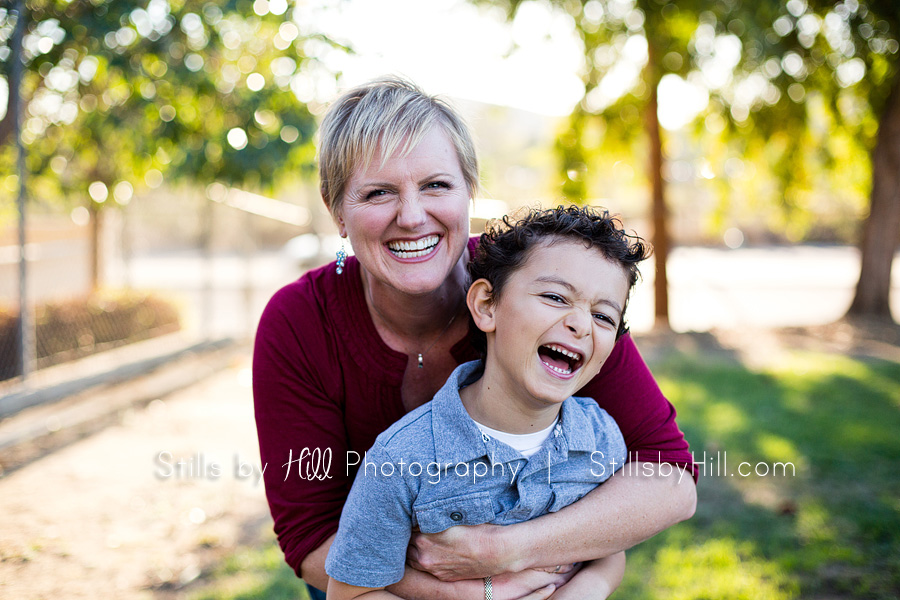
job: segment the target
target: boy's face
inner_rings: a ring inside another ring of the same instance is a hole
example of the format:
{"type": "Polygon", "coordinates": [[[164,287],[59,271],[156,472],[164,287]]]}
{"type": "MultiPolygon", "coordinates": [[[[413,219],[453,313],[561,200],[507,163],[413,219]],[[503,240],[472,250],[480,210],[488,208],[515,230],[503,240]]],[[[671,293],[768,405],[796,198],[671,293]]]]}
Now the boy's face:
{"type": "Polygon", "coordinates": [[[504,286],[500,297],[492,302],[487,328],[487,369],[492,369],[492,378],[504,393],[513,395],[538,408],[543,405],[562,402],[586,384],[597,374],[613,348],[629,288],[626,271],[619,263],[609,260],[599,249],[588,248],[580,241],[564,238],[551,238],[531,249],[523,265],[513,272],[504,286]]]}

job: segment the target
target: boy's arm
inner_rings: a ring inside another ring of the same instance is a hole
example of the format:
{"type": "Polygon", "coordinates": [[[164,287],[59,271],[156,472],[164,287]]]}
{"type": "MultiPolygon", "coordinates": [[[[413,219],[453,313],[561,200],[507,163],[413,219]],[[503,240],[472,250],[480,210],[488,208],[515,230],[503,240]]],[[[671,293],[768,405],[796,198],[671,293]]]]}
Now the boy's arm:
{"type": "Polygon", "coordinates": [[[551,600],[605,600],[618,588],[624,575],[626,561],[624,552],[619,552],[608,557],[591,561],[585,564],[570,582],[561,587],[551,596],[551,600]]]}
{"type": "MultiPolygon", "coordinates": [[[[331,578],[352,586],[359,586],[356,595],[392,584],[402,579],[405,572],[406,552],[412,527],[412,508],[414,493],[403,476],[395,467],[388,471],[382,467],[397,464],[387,450],[377,440],[375,445],[368,451],[354,481],[341,515],[338,531],[330,545],[325,562],[325,570],[331,578]]],[[[319,555],[319,548],[314,552],[319,555]]]]}

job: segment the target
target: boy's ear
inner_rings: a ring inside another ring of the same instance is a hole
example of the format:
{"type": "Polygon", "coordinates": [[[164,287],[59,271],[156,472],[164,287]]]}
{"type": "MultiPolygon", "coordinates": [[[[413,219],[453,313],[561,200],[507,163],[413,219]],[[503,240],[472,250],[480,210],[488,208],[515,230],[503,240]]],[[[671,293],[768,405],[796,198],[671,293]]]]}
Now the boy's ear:
{"type": "Polygon", "coordinates": [[[493,332],[495,328],[494,319],[494,315],[493,288],[490,282],[482,278],[471,284],[466,297],[466,302],[474,322],[478,329],[486,333],[493,332]]]}

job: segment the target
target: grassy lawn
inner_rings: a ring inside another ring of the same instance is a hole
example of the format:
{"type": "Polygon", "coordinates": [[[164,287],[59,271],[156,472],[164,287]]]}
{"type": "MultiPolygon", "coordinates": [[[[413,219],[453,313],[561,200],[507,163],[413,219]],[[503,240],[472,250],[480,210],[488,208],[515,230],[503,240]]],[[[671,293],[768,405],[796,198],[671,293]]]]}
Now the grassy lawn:
{"type": "Polygon", "coordinates": [[[625,598],[671,599],[897,598],[900,593],[900,364],[862,361],[834,355],[796,353],[777,367],[754,372],[732,363],[702,361],[696,357],[673,356],[654,367],[661,386],[678,408],[680,425],[693,446],[698,463],[707,452],[707,474],[699,483],[697,515],[630,552],[626,580],[619,594],[625,598]],[[769,476],[740,477],[738,468],[745,472],[770,470],[769,476]],[[773,464],[792,463],[796,470],[792,476],[790,467],[773,475],[773,464]],[[727,475],[721,461],[727,459],[727,475]]]}
{"type": "MultiPolygon", "coordinates": [[[[614,597],[658,600],[755,600],[801,598],[822,600],[835,598],[890,599],[900,597],[900,363],[858,360],[830,354],[793,353],[776,368],[752,371],[732,361],[700,355],[672,355],[653,366],[664,392],[677,405],[679,422],[701,463],[706,452],[706,473],[698,486],[699,504],[696,516],[630,551],[626,580],[614,597]]],[[[293,575],[273,545],[263,550],[248,550],[230,558],[192,599],[301,598],[293,575]]]]}
{"type": "Polygon", "coordinates": [[[187,596],[192,600],[308,600],[305,587],[285,561],[273,533],[269,531],[264,537],[263,547],[253,548],[245,548],[229,557],[222,564],[211,576],[205,578],[200,587],[187,596]]]}

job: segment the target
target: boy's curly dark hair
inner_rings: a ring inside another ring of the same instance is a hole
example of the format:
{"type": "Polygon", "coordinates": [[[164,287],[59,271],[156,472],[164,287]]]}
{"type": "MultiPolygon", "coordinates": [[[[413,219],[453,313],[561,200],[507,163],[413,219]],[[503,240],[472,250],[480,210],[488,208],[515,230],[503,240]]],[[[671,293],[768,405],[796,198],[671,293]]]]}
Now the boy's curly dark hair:
{"type": "MultiPolygon", "coordinates": [[[[473,260],[467,265],[471,282],[484,278],[491,283],[493,300],[498,299],[510,275],[524,263],[531,248],[549,238],[584,240],[588,247],[598,248],[609,259],[622,265],[628,278],[629,294],[639,276],[638,263],[652,255],[652,247],[640,237],[625,233],[620,220],[606,211],[589,207],[562,205],[552,209],[527,209],[523,215],[505,216],[488,224],[486,233],[481,235],[473,260]]],[[[474,344],[482,353],[486,352],[486,336],[469,321],[474,344]]],[[[616,337],[620,337],[628,331],[624,316],[627,298],[616,337]]]]}

